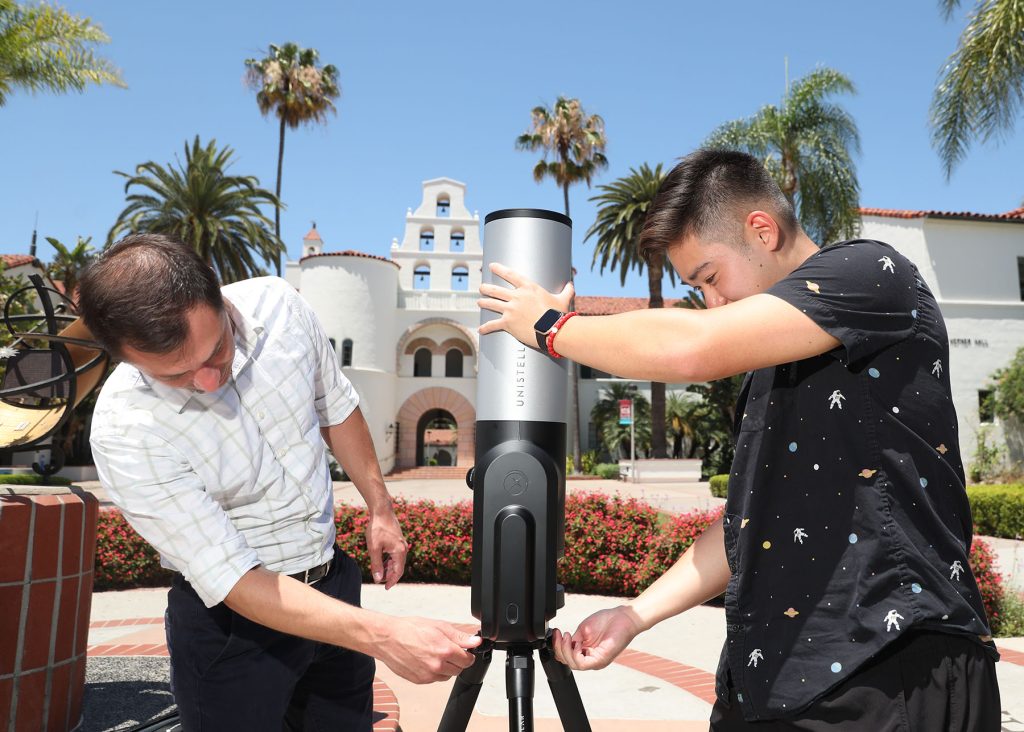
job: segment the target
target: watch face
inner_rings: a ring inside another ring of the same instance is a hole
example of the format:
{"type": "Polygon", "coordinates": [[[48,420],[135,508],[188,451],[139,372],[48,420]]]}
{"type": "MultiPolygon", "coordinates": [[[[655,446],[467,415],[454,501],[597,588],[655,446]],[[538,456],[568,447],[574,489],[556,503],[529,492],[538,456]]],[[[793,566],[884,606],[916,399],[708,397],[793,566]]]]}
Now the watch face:
{"type": "Polygon", "coordinates": [[[562,313],[553,309],[548,309],[535,324],[534,329],[539,332],[545,333],[551,329],[562,315],[562,313]]]}

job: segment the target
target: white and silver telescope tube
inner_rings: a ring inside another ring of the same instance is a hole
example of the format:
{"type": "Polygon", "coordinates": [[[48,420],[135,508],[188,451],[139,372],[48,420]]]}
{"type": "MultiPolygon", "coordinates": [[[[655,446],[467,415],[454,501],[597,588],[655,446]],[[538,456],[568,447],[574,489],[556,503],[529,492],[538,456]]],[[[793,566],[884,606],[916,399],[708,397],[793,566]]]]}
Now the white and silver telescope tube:
{"type": "MultiPolygon", "coordinates": [[[[564,517],[567,387],[567,363],[524,345],[504,331],[481,336],[478,362],[476,448],[475,466],[469,479],[474,491],[474,519],[471,604],[474,616],[481,620],[482,637],[497,641],[530,642],[546,637],[547,623],[564,601],[555,576],[556,561],[564,555],[564,517]]],[[[571,277],[571,219],[557,212],[535,209],[509,209],[492,212],[485,217],[483,252],[483,282],[512,287],[489,271],[489,264],[496,261],[513,269],[551,292],[560,292],[571,277]]],[[[482,310],[481,324],[500,316],[492,311],[482,310]]]]}

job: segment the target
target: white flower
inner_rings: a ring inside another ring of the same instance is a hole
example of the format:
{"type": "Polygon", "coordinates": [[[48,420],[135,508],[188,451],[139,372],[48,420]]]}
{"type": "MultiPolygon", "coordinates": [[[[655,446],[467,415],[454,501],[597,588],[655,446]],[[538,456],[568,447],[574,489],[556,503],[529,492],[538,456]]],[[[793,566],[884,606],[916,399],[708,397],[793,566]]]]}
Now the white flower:
{"type": "Polygon", "coordinates": [[[0,349],[0,360],[5,360],[12,357],[16,356],[18,354],[18,350],[10,346],[2,346],[0,349]]]}

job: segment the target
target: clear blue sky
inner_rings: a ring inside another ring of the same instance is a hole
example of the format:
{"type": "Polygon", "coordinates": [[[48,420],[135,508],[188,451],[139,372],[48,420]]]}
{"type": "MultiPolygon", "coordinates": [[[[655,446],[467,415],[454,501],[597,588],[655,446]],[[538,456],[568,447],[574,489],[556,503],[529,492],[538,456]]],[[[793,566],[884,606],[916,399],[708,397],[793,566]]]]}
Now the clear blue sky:
{"type": "MultiPolygon", "coordinates": [[[[833,2],[566,2],[289,2],[181,0],[172,3],[66,0],[64,6],[101,24],[113,41],[100,51],[122,69],[128,88],[89,88],[85,93],[60,96],[15,93],[0,111],[3,181],[0,252],[27,252],[36,212],[43,260],[53,254],[45,235],[73,243],[80,233],[101,245],[124,203],[123,181],[112,170],[132,171],[141,161],[173,161],[196,134],[236,149],[235,173],[257,175],[264,186],[273,190],[277,147],[277,124],[260,116],[252,92],[244,85],[244,58],[262,55],[269,44],[290,41],[319,49],[322,61],[339,67],[342,91],[337,114],[325,125],[287,132],[281,230],[293,259],[314,218],[329,251],[350,248],[386,256],[392,237],[402,237],[406,209],[419,203],[421,180],[448,175],[468,184],[467,205],[481,214],[507,206],[562,209],[562,195],[553,182],[533,183],[531,172],[537,156],[515,150],[514,138],[528,127],[530,109],[561,94],[580,98],[586,110],[605,117],[610,166],[594,183],[608,183],[643,162],[667,164],[696,147],[715,126],[781,100],[786,56],[794,79],[823,64],[852,78],[859,94],[842,100],[859,125],[863,150],[857,165],[864,206],[1002,212],[1019,206],[1023,195],[1024,128],[1000,145],[976,146],[948,183],[928,139],[927,112],[937,75],[956,43],[972,0],[949,22],[942,20],[936,0],[833,2]]],[[[570,192],[579,293],[646,295],[646,280],[632,276],[623,292],[615,275],[591,273],[592,244],[582,242],[596,211],[584,186],[570,192]]]]}

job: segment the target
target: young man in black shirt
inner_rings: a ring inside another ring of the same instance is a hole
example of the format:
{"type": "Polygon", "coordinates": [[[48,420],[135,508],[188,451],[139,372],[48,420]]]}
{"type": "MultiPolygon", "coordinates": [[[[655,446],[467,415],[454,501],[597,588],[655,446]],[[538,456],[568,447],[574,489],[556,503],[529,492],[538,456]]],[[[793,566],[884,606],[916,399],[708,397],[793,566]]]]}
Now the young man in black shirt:
{"type": "Polygon", "coordinates": [[[743,153],[703,150],[689,155],[669,174],[650,211],[640,240],[642,252],[663,251],[683,279],[703,292],[708,310],[644,310],[603,317],[560,317],[553,333],[534,332],[549,310],[567,310],[572,285],[555,296],[499,264],[492,270],[513,287],[483,285],[480,305],[501,315],[480,328],[481,335],[503,329],[531,347],[543,341],[551,352],[623,377],[665,382],[702,382],[749,371],[737,408],[736,447],[725,514],[649,589],[625,605],[594,613],[573,634],[555,631],[556,654],[573,669],[604,668],[638,633],[725,591],[727,632],[711,723],[715,730],[740,729],[755,721],[757,729],[999,730],[1000,709],[993,646],[982,600],[968,562],[972,531],[949,381],[947,334],[936,302],[912,263],[885,243],[857,239],[821,249],[800,229],[793,208],[759,161],[743,153]]]}

